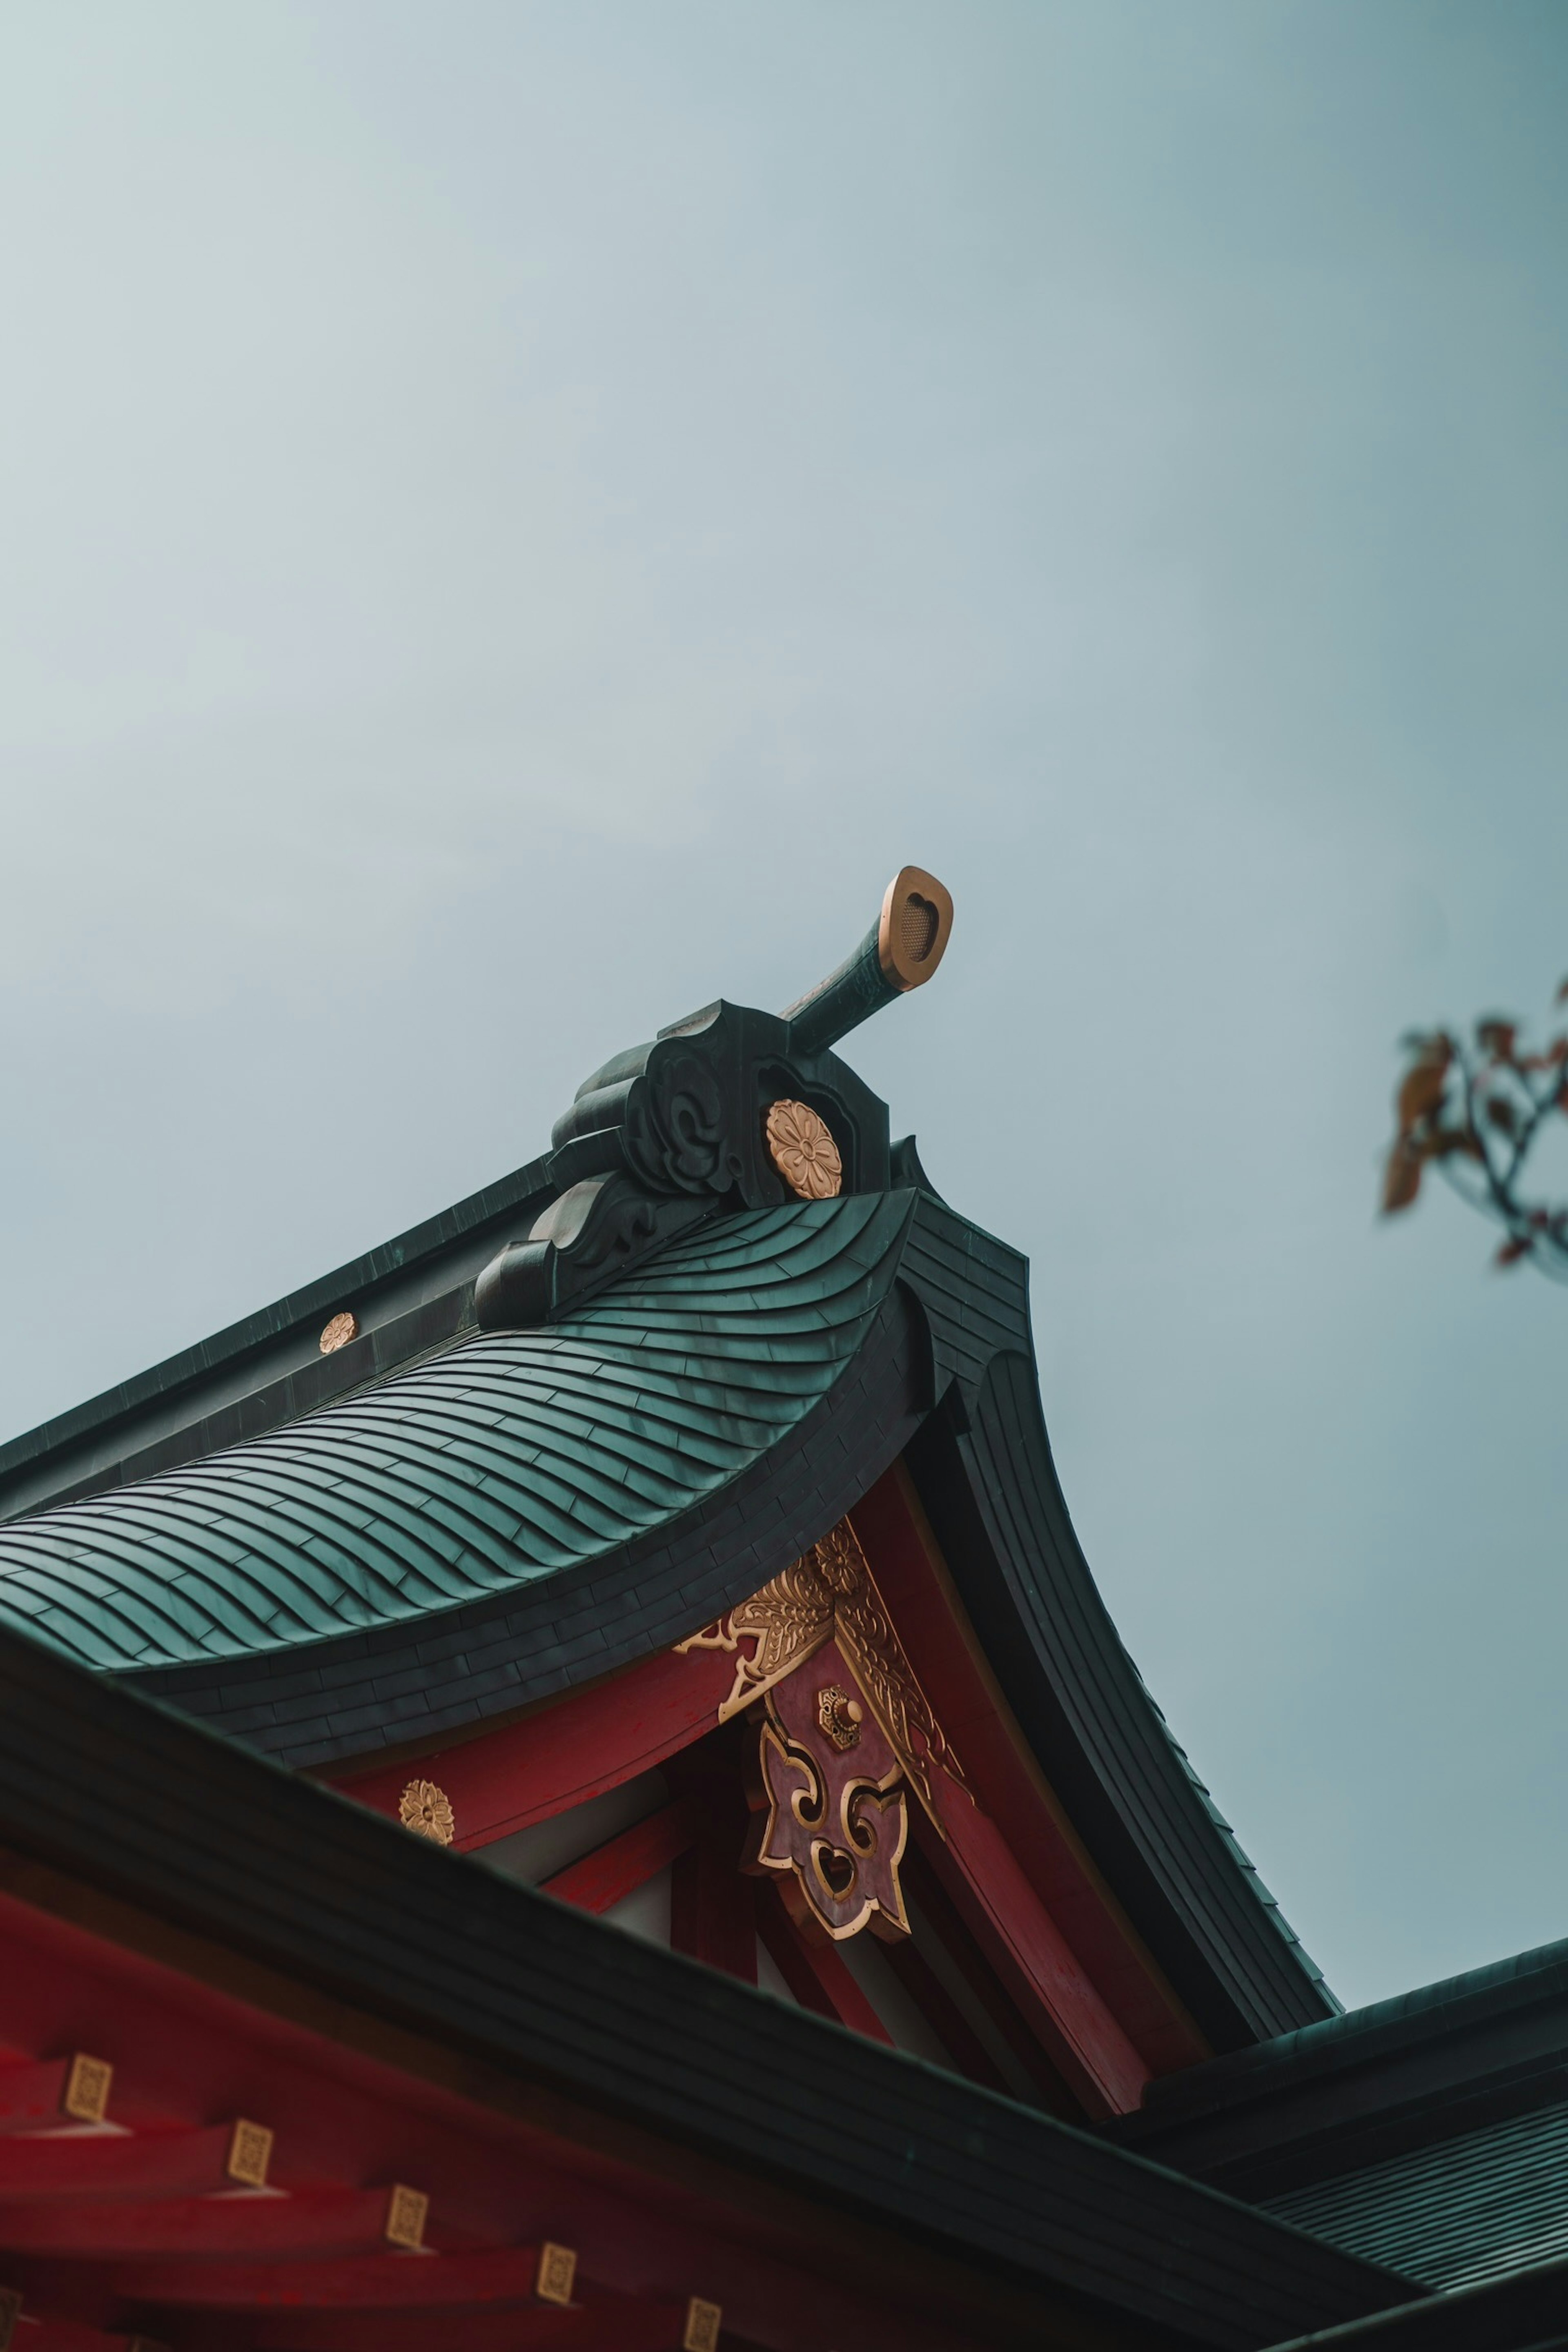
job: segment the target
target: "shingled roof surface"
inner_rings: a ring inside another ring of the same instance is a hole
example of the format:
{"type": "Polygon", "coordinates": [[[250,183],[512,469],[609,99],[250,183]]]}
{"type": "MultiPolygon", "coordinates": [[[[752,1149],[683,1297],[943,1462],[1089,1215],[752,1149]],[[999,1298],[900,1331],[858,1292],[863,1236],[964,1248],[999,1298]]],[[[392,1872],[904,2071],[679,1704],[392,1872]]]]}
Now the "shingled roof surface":
{"type": "Polygon", "coordinates": [[[1354,2253],[1436,2288],[1467,2286],[1515,2273],[1568,2255],[1568,2105],[1558,2105],[1419,2148],[1376,2166],[1267,2200],[1261,2208],[1354,2253]]]}
{"type": "Polygon", "coordinates": [[[741,1475],[819,1402],[858,1349],[889,1286],[914,1202],[910,1192],[812,1202],[734,1218],[667,1251],[628,1282],[551,1328],[468,1335],[426,1362],[257,1439],[125,1488],[0,1527],[0,1616],[97,1668],[123,1672],[286,1651],[499,1596],[584,1564],[689,1509],[741,1475]]]}

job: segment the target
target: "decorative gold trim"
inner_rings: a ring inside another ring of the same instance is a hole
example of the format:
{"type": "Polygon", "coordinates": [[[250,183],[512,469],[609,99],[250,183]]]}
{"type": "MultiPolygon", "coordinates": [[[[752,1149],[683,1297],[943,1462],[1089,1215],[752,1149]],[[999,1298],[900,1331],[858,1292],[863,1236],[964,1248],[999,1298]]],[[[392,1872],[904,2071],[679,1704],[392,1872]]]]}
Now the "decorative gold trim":
{"type": "Polygon", "coordinates": [[[111,2063],[80,2053],[73,2054],[60,2099],[60,2112],[75,2121],[94,2125],[103,2122],[112,2084],[113,2071],[111,2063]]]}
{"type": "Polygon", "coordinates": [[[935,1760],[969,1794],[962,1766],[951,1749],[908,1660],[850,1522],[846,1517],[824,1538],[748,1601],[673,1647],[683,1655],[699,1648],[736,1653],[735,1680],[717,1713],[720,1724],[743,1711],[835,1637],[864,1691],[876,1718],[939,1832],[942,1828],[932,1803],[928,1765],[935,1760]],[[749,1654],[739,1646],[748,1641],[754,1644],[749,1654]]]}
{"type": "Polygon", "coordinates": [[[450,1845],[455,1835],[455,1814],[449,1799],[437,1784],[425,1780],[414,1780],[405,1786],[399,1801],[399,1818],[405,1828],[443,1846],[450,1845]]]}
{"type": "Polygon", "coordinates": [[[776,1100],[767,1109],[764,1124],[765,1139],[773,1166],[792,1192],[801,1199],[822,1200],[840,1195],[844,1171],[841,1156],[830,1129],[821,1116],[806,1104],[788,1097],[776,1100]]]}
{"type": "Polygon", "coordinates": [[[858,1744],[865,1713],[858,1699],[852,1698],[837,1683],[820,1689],[816,1695],[818,1726],[839,1751],[846,1751],[858,1744]]]}
{"type": "Polygon", "coordinates": [[[337,1351],[358,1337],[360,1327],[353,1310],[343,1310],[334,1315],[322,1329],[318,1342],[320,1353],[325,1355],[337,1351]]]}
{"type": "Polygon", "coordinates": [[[386,2242],[407,2251],[421,2250],[429,2201],[427,2195],[404,2184],[395,2184],[389,2191],[384,2235],[386,2242]]]}
{"type": "Polygon", "coordinates": [[[571,2305],[578,2257],[575,2251],[552,2242],[545,2242],[540,2248],[534,2292],[538,2301],[566,2307],[571,2305]]]}
{"type": "Polygon", "coordinates": [[[880,911],[878,937],[879,963],[889,984],[903,992],[922,984],[933,975],[945,951],[953,924],[953,900],[943,884],[924,869],[905,866],[888,886],[880,911]]]}
{"type": "Polygon", "coordinates": [[[270,2129],[246,2119],[237,2119],[233,2126],[225,2168],[226,2178],[239,2186],[258,2189],[266,2187],[274,2137],[270,2129]]]}
{"type": "Polygon", "coordinates": [[[721,2306],[693,2295],[689,2302],[681,2343],[682,2352],[719,2352],[722,2317],[721,2306]]]}
{"type": "Polygon", "coordinates": [[[847,1941],[868,1926],[893,1941],[910,1933],[900,1876],[909,1826],[903,1768],[897,1761],[881,1781],[864,1775],[845,1780],[835,1793],[818,1760],[788,1732],[769,1696],[760,1736],[758,1769],[768,1808],[765,1821],[759,1824],[749,1872],[778,1874],[784,1900],[803,1927],[823,1932],[834,1942],[847,1941]]]}

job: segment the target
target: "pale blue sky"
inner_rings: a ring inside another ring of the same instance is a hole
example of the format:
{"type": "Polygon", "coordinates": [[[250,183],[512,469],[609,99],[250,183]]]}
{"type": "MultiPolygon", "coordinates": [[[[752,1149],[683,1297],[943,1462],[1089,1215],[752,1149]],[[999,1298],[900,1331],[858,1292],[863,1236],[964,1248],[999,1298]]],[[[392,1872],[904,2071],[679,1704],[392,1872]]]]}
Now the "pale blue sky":
{"type": "Polygon", "coordinates": [[[1120,0],[546,5],[30,0],[0,18],[0,765],[5,798],[2,1423],[18,1430],[381,1239],[531,1155],[588,1068],[714,992],[779,1005],[848,948],[906,858],[952,884],[959,922],[940,983],[861,1034],[852,1052],[955,1203],[1029,1251],[1047,1413],[1074,1516],[1133,1654],[1268,1879],[1345,1999],[1367,1999],[1568,1932],[1568,1458],[1562,1434],[1568,1297],[1486,1269],[1488,1235],[1445,1201],[1391,1230],[1371,1215],[1397,1033],[1431,1017],[1542,1005],[1567,964],[1567,13],[1515,0],[1120,0]]]}

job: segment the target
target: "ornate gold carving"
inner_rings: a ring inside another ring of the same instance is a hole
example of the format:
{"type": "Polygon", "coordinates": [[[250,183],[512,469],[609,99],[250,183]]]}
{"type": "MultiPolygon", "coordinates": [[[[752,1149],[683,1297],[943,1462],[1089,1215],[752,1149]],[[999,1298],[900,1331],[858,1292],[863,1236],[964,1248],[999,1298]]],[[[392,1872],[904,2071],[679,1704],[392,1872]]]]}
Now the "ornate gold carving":
{"type": "Polygon", "coordinates": [[[80,2053],[72,2057],[59,2104],[62,2114],[81,2123],[97,2124],[104,2120],[114,2071],[109,2063],[80,2053]]]}
{"type": "Polygon", "coordinates": [[[245,2119],[238,2119],[233,2126],[226,2164],[226,2176],[238,2186],[258,2189],[266,2187],[274,2137],[270,2129],[245,2119]]]}
{"type": "Polygon", "coordinates": [[[766,1112],[765,1135],[771,1160],[784,1182],[798,1198],[821,1201],[840,1194],[843,1176],[841,1155],[826,1121],[809,1106],[789,1097],[774,1101],[766,1112]]]}
{"type": "Polygon", "coordinates": [[[400,1799],[399,1816],[404,1825],[415,1832],[443,1845],[450,1845],[455,1834],[455,1816],[449,1799],[436,1783],[417,1779],[406,1785],[400,1799]]]}
{"type": "Polygon", "coordinates": [[[389,2191],[384,2235],[386,2242],[407,2251],[418,2251],[422,2246],[429,2200],[426,2195],[404,2184],[395,2184],[389,2191]]]}
{"type": "Polygon", "coordinates": [[[767,1814],[754,1832],[748,1871],[780,1874],[784,1897],[803,1927],[845,1941],[868,1926],[889,1939],[910,1933],[898,1872],[908,1839],[908,1809],[903,1770],[889,1744],[873,1729],[864,1770],[852,1770],[841,1746],[827,1733],[826,1750],[812,1748],[811,1739],[824,1731],[813,1714],[811,1696],[788,1683],[767,1696],[759,1741],[758,1775],[767,1814]]]}
{"type": "Polygon", "coordinates": [[[815,1550],[784,1570],[756,1595],[675,1647],[681,1654],[699,1648],[716,1648],[738,1654],[731,1691],[718,1710],[721,1724],[739,1713],[832,1638],[834,1623],[832,1598],[816,1567],[815,1550]],[[754,1640],[755,1650],[749,1655],[740,1652],[741,1641],[754,1640]]]}
{"type": "Polygon", "coordinates": [[[681,2344],[683,2352],[719,2352],[722,2316],[721,2306],[694,2295],[689,2302],[681,2344]]]}
{"type": "Polygon", "coordinates": [[[858,1701],[849,1696],[839,1685],[834,1684],[817,1692],[817,1719],[821,1729],[840,1750],[847,1750],[859,1742],[864,1711],[858,1701]]]}
{"type": "Polygon", "coordinates": [[[321,1354],[327,1355],[341,1349],[359,1336],[359,1327],[356,1316],[352,1311],[344,1310],[333,1316],[321,1331],[318,1343],[321,1354]]]}
{"type": "Polygon", "coordinates": [[[701,1647],[736,1653],[732,1687],[718,1711],[718,1721],[727,1721],[768,1692],[829,1641],[836,1637],[878,1721],[939,1831],[942,1827],[932,1805],[928,1767],[934,1761],[968,1794],[963,1769],[948,1745],[902,1648],[848,1518],[748,1601],[675,1646],[682,1654],[701,1647]]]}
{"type": "Polygon", "coordinates": [[[540,2249],[534,2293],[539,2301],[562,2306],[571,2305],[577,2259],[576,2251],[547,2241],[540,2249]]]}

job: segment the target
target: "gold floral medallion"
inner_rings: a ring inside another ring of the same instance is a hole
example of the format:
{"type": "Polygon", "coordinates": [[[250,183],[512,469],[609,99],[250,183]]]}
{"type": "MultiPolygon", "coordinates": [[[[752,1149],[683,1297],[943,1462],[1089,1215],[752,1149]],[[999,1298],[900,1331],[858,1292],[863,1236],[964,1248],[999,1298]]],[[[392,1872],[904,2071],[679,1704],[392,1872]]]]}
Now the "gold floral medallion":
{"type": "Polygon", "coordinates": [[[335,1352],[353,1340],[359,1334],[358,1319],[352,1311],[346,1310],[333,1316],[321,1331],[319,1341],[319,1350],[324,1355],[335,1352]]]}
{"type": "Polygon", "coordinates": [[[450,1845],[455,1834],[455,1815],[450,1801],[437,1785],[428,1780],[416,1780],[406,1785],[400,1799],[399,1816],[403,1824],[411,1831],[443,1845],[450,1845]]]}
{"type": "Polygon", "coordinates": [[[843,1172],[841,1156],[826,1122],[808,1106],[795,1099],[782,1098],[773,1103],[766,1113],[765,1132],[769,1153],[776,1171],[797,1198],[821,1200],[837,1196],[842,1190],[843,1172]]]}

